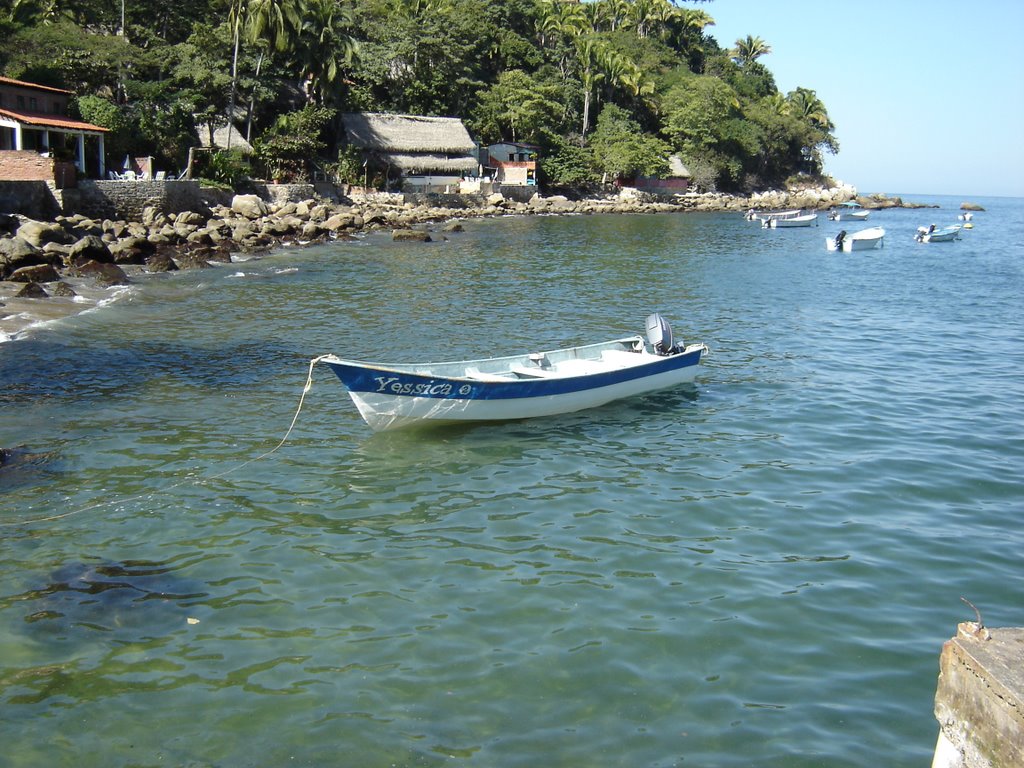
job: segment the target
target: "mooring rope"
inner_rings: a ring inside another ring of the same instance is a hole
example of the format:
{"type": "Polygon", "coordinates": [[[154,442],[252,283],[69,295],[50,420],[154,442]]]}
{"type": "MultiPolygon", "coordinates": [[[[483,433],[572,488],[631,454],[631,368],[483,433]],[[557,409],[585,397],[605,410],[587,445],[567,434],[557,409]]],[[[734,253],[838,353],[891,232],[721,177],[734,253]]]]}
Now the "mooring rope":
{"type": "Polygon", "coordinates": [[[129,497],[125,497],[101,502],[60,514],[20,521],[0,522],[0,527],[24,526],[59,520],[100,508],[131,502],[146,498],[150,498],[157,494],[188,485],[202,485],[230,474],[271,455],[280,449],[287,441],[296,425],[304,404],[305,397],[313,386],[313,371],[316,364],[331,355],[322,355],[310,360],[307,378],[296,411],[286,432],[278,444],[262,454],[214,475],[193,480],[183,480],[157,490],[129,497]]]}

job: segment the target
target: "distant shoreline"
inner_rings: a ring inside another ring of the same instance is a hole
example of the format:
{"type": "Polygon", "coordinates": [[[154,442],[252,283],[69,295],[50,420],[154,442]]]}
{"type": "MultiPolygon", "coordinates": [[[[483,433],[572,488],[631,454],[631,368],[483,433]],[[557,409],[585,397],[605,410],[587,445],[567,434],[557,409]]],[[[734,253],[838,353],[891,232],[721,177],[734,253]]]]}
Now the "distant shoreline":
{"type": "Polygon", "coordinates": [[[535,197],[528,203],[511,201],[498,194],[487,197],[482,204],[461,208],[385,202],[376,198],[339,205],[310,199],[299,203],[269,204],[253,195],[235,195],[230,206],[215,206],[206,213],[163,214],[148,210],[141,222],[97,222],[81,216],[59,217],[53,222],[33,222],[23,217],[8,217],[8,232],[0,241],[0,310],[0,343],[23,339],[33,328],[50,325],[113,301],[140,280],[159,273],[242,262],[281,248],[353,239],[356,234],[392,230],[394,238],[428,240],[448,222],[517,215],[566,215],[731,212],[793,208],[824,210],[852,198],[867,208],[930,207],[880,195],[858,196],[850,186],[789,192],[769,192],[746,196],[711,193],[678,195],[670,202],[627,192],[618,195],[571,200],[564,196],[535,197]],[[15,239],[28,242],[27,254],[17,261],[7,256],[15,239]]]}

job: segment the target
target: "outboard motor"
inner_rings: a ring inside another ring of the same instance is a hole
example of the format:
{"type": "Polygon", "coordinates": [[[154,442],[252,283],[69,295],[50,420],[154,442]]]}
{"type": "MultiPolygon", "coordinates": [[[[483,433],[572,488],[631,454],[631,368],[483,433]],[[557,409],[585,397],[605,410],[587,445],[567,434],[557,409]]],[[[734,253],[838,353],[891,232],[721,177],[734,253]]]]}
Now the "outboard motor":
{"type": "Polygon", "coordinates": [[[646,320],[646,333],[648,340],[658,355],[668,355],[679,351],[679,348],[674,345],[672,332],[670,324],[658,312],[648,316],[646,320]]]}
{"type": "Polygon", "coordinates": [[[847,234],[845,230],[841,230],[835,238],[835,246],[836,250],[842,250],[843,243],[847,234]]]}

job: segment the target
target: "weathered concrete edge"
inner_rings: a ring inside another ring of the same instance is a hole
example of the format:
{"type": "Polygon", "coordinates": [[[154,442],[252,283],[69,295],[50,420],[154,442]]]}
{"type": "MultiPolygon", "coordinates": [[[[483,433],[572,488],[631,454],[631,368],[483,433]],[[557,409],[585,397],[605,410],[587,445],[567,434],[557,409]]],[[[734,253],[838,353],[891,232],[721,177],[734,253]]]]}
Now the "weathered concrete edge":
{"type": "Polygon", "coordinates": [[[958,626],[958,635],[945,643],[940,657],[940,669],[935,698],[935,713],[940,729],[932,768],[1018,768],[1024,764],[1024,628],[984,629],[971,621],[958,626]]]}

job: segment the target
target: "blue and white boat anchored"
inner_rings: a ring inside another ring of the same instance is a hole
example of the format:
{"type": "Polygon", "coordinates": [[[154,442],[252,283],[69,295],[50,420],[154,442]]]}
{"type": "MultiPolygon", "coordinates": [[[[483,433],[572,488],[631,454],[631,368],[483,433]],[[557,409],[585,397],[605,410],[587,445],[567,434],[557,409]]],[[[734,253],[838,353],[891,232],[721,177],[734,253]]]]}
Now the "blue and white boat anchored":
{"type": "Polygon", "coordinates": [[[867,219],[870,212],[858,203],[854,201],[847,201],[831,208],[828,215],[829,220],[836,221],[862,221],[867,219]]]}
{"type": "Polygon", "coordinates": [[[960,234],[961,226],[955,225],[938,228],[933,224],[928,227],[918,227],[915,237],[915,241],[924,243],[939,242],[949,242],[960,239],[960,234]]]}
{"type": "Polygon", "coordinates": [[[375,432],[429,423],[447,423],[516,420],[573,412],[600,406],[618,399],[635,396],[692,382],[708,347],[702,343],[683,345],[674,343],[671,327],[658,313],[647,318],[647,341],[640,335],[563,349],[486,359],[433,363],[388,365],[346,360],[329,354],[321,358],[343,382],[363,419],[375,432]]]}

